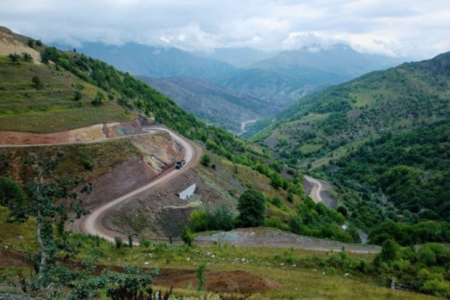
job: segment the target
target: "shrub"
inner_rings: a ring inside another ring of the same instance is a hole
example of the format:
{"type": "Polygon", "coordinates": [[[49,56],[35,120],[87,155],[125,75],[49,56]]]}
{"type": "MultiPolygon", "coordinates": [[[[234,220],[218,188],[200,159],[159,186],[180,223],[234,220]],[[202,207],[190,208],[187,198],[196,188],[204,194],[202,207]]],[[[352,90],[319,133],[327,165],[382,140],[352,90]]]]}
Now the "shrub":
{"type": "Polygon", "coordinates": [[[74,99],[74,101],[78,101],[82,99],[82,95],[80,91],[78,90],[77,89],[74,93],[73,101],[74,99]]]}
{"type": "Polygon", "coordinates": [[[207,167],[211,163],[211,159],[209,155],[205,154],[204,154],[201,159],[201,163],[205,166],[207,167]]]}
{"type": "Polygon", "coordinates": [[[123,241],[121,237],[117,236],[114,239],[116,248],[119,249],[122,247],[123,243],[123,241]]]}
{"type": "Polygon", "coordinates": [[[205,276],[206,264],[202,264],[194,271],[196,272],[196,276],[198,281],[198,286],[197,290],[199,291],[203,291],[204,290],[205,280],[205,276]]]}
{"type": "Polygon", "coordinates": [[[133,246],[133,239],[131,234],[129,234],[128,237],[128,245],[131,249],[133,246]]]}
{"type": "Polygon", "coordinates": [[[33,86],[37,89],[41,89],[43,85],[42,80],[37,76],[33,76],[31,80],[33,84],[33,86]]]}
{"type": "Polygon", "coordinates": [[[193,242],[195,237],[194,236],[193,232],[187,227],[185,227],[182,232],[181,231],[180,237],[186,245],[191,246],[193,242]]]}
{"type": "Polygon", "coordinates": [[[151,241],[148,239],[147,239],[143,236],[142,238],[141,236],[140,245],[141,247],[146,248],[147,248],[151,245],[151,241]]]}

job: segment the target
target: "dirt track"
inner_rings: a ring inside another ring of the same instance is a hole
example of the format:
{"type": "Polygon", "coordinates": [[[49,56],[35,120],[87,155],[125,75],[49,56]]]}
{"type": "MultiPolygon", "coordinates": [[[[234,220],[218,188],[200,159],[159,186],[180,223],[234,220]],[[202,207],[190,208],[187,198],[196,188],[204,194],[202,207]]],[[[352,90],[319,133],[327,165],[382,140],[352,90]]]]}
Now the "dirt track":
{"type": "Polygon", "coordinates": [[[314,200],[314,202],[318,203],[323,201],[321,194],[323,189],[323,186],[320,181],[317,180],[309,176],[305,175],[305,179],[314,185],[314,186],[309,196],[314,200]]]}
{"type": "Polygon", "coordinates": [[[73,229],[86,234],[97,235],[114,243],[114,237],[118,235],[116,232],[109,231],[102,227],[100,222],[103,216],[111,209],[115,206],[125,202],[131,198],[147,190],[166,183],[175,178],[179,175],[185,172],[195,165],[199,160],[201,149],[192,144],[192,143],[173,132],[163,127],[151,127],[143,130],[150,133],[157,131],[165,131],[169,133],[176,143],[180,144],[185,149],[185,156],[186,164],[181,170],[172,169],[164,172],[155,180],[129,193],[111,201],[108,203],[95,209],[88,215],[78,221],[73,229]]]}
{"type": "MultiPolygon", "coordinates": [[[[122,235],[116,232],[107,230],[101,226],[101,220],[111,209],[117,205],[125,203],[133,197],[145,191],[168,183],[191,168],[198,163],[201,153],[201,149],[189,141],[181,137],[175,133],[163,127],[146,127],[143,132],[117,137],[101,137],[95,140],[85,141],[72,141],[63,144],[86,143],[97,143],[119,138],[128,138],[134,135],[142,135],[154,133],[160,131],[165,131],[169,133],[175,142],[185,149],[185,158],[187,163],[180,171],[173,168],[164,171],[151,182],[132,191],[127,194],[108,202],[97,208],[89,215],[75,222],[71,227],[73,231],[100,236],[112,242],[115,236],[122,235]]],[[[270,230],[266,230],[264,234],[259,233],[257,234],[237,230],[229,233],[219,233],[210,237],[200,237],[196,239],[199,244],[208,244],[218,240],[230,243],[239,246],[291,247],[322,251],[339,250],[343,247],[352,252],[367,253],[374,253],[380,251],[376,248],[368,248],[357,244],[353,245],[324,240],[298,236],[286,233],[274,233],[270,230]]],[[[305,176],[308,181],[314,185],[315,189],[311,192],[311,196],[320,201],[323,201],[321,193],[324,188],[319,181],[305,176]]],[[[50,146],[54,144],[47,142],[41,145],[33,144],[29,144],[24,146],[50,146]]],[[[0,147],[19,147],[24,145],[0,145],[0,147]]],[[[60,144],[59,140],[55,145],[60,144]]],[[[162,241],[165,239],[158,239],[162,241]]]]}
{"type": "Polygon", "coordinates": [[[263,228],[250,228],[246,229],[238,229],[228,232],[224,232],[214,233],[210,235],[201,235],[196,238],[196,242],[203,244],[212,243],[216,241],[223,243],[227,243],[238,246],[249,246],[253,247],[257,246],[283,248],[291,247],[317,251],[339,251],[343,248],[350,252],[357,253],[377,253],[381,250],[379,246],[370,245],[352,244],[316,238],[301,236],[275,229],[263,228]]]}

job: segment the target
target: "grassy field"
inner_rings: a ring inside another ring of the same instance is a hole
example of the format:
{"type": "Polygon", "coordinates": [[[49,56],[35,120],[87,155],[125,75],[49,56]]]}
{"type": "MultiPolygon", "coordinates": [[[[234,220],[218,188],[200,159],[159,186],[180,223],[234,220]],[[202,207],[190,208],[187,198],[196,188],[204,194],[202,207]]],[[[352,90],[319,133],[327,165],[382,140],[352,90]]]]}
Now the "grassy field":
{"type": "Polygon", "coordinates": [[[4,58],[0,58],[0,130],[39,132],[52,132],[61,131],[103,123],[129,121],[135,119],[134,114],[128,112],[119,106],[113,101],[109,101],[105,92],[77,78],[72,74],[63,70],[57,70],[55,66],[38,65],[22,62],[18,65],[13,64],[4,58]],[[90,103],[96,96],[98,92],[102,92],[106,98],[101,106],[94,106],[90,103]],[[33,76],[38,76],[42,82],[42,86],[38,88],[33,85],[32,80],[33,76]],[[81,93],[80,101],[75,101],[74,97],[77,90],[81,93]]]}
{"type": "MultiPolygon", "coordinates": [[[[119,249],[109,242],[102,240],[97,244],[94,238],[80,235],[71,235],[70,240],[81,245],[81,252],[73,258],[80,260],[86,258],[99,257],[98,263],[105,266],[122,266],[126,264],[132,264],[151,269],[157,268],[196,269],[200,264],[205,264],[208,271],[219,271],[242,270],[281,283],[284,288],[265,293],[252,295],[251,299],[401,299],[408,300],[437,298],[409,292],[386,289],[382,280],[360,273],[348,273],[345,268],[334,267],[329,264],[325,265],[321,262],[337,260],[348,257],[354,260],[364,260],[369,262],[373,259],[373,255],[341,253],[307,251],[299,249],[289,249],[254,247],[237,247],[226,244],[217,244],[209,246],[201,246],[187,247],[183,245],[171,245],[159,243],[152,243],[147,247],[139,247],[129,248],[125,246],[119,249]]],[[[6,244],[9,251],[23,251],[28,252],[37,250],[37,244],[34,239],[34,221],[30,220],[23,224],[6,224],[7,209],[0,207],[0,222],[3,229],[0,233],[0,245],[3,249],[6,244]]],[[[2,265],[0,269],[0,292],[15,291],[6,282],[14,279],[18,270],[26,270],[31,267],[23,265],[18,266],[2,265]]],[[[193,282],[185,287],[176,289],[175,294],[179,296],[203,297],[207,294],[195,291],[198,282],[193,282]]]]}
{"type": "Polygon", "coordinates": [[[7,176],[21,182],[26,182],[31,180],[30,174],[23,171],[23,161],[28,158],[34,156],[38,161],[42,161],[56,155],[58,151],[64,152],[64,157],[55,171],[57,176],[68,176],[72,177],[79,176],[83,177],[86,181],[90,181],[106,173],[114,166],[132,157],[139,157],[143,154],[127,139],[119,139],[117,140],[94,144],[78,145],[72,145],[45,147],[17,148],[0,148],[0,163],[6,163],[4,168],[0,171],[0,176],[7,176]]]}

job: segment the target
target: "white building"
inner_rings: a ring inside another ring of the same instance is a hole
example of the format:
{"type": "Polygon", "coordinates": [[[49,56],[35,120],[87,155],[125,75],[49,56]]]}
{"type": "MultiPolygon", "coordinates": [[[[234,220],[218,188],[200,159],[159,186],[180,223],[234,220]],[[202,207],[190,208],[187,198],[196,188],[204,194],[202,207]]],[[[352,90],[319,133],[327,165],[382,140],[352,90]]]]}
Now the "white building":
{"type": "Polygon", "coordinates": [[[183,200],[186,200],[193,196],[196,189],[196,184],[194,183],[186,189],[179,193],[178,192],[178,196],[183,200]]]}

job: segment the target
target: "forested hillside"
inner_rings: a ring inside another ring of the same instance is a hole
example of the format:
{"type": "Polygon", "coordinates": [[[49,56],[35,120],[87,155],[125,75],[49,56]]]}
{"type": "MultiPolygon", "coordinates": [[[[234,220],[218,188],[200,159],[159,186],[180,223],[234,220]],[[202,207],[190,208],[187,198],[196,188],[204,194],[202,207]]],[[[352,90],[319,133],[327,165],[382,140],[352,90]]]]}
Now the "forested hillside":
{"type": "Polygon", "coordinates": [[[254,139],[270,147],[281,158],[291,165],[303,168],[334,183],[337,190],[336,196],[354,224],[370,232],[369,238],[371,242],[379,244],[391,236],[404,245],[418,244],[427,241],[450,241],[448,233],[450,196],[448,192],[449,186],[449,155],[450,81],[450,53],[446,53],[427,61],[405,64],[396,68],[368,74],[348,83],[330,88],[300,100],[284,112],[254,139]]]}
{"type": "Polygon", "coordinates": [[[86,55],[103,61],[116,67],[118,70],[131,73],[133,75],[140,75],[160,78],[182,76],[209,79],[216,78],[225,75],[236,69],[232,65],[206,57],[201,57],[179,49],[170,47],[155,47],[134,43],[130,43],[120,46],[107,45],[100,43],[86,43],[76,50],[86,55]]]}
{"type": "Polygon", "coordinates": [[[443,242],[450,241],[449,228],[450,212],[450,123],[449,120],[419,127],[408,132],[396,135],[384,134],[379,138],[362,145],[339,160],[332,161],[328,167],[323,169],[327,177],[346,190],[350,189],[357,192],[362,202],[348,194],[344,193],[343,201],[348,208],[351,218],[363,228],[373,229],[370,236],[371,242],[380,243],[387,237],[392,237],[404,245],[411,245],[429,241],[443,242]],[[388,221],[402,223],[397,225],[379,224],[388,221]]]}
{"type": "Polygon", "coordinates": [[[270,114],[277,109],[277,105],[271,105],[256,98],[224,88],[206,80],[188,77],[157,78],[153,78],[142,76],[137,76],[137,78],[148,84],[176,102],[180,106],[188,112],[203,120],[231,131],[237,134],[241,133],[241,124],[246,121],[259,119],[270,114]]]}
{"type": "Polygon", "coordinates": [[[334,155],[340,155],[342,151],[333,151],[343,146],[349,147],[353,144],[377,135],[385,131],[389,131],[393,133],[405,131],[438,121],[448,119],[449,115],[450,53],[445,53],[431,60],[417,63],[411,63],[387,70],[368,74],[345,84],[330,88],[302,99],[280,114],[276,120],[253,139],[266,144],[284,157],[291,159],[291,163],[296,164],[296,159],[309,158],[311,162],[329,156],[326,161],[334,155]]]}

